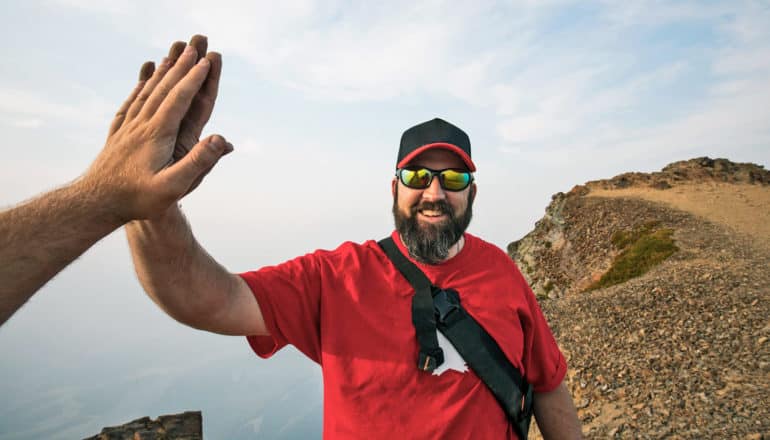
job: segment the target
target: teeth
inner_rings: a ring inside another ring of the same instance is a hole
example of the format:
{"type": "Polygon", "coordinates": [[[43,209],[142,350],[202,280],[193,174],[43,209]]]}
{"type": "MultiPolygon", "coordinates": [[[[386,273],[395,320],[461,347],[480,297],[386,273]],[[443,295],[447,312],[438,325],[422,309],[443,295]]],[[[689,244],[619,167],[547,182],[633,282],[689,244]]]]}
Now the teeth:
{"type": "Polygon", "coordinates": [[[438,211],[424,210],[420,212],[426,216],[432,217],[441,216],[442,214],[442,212],[438,211]]]}

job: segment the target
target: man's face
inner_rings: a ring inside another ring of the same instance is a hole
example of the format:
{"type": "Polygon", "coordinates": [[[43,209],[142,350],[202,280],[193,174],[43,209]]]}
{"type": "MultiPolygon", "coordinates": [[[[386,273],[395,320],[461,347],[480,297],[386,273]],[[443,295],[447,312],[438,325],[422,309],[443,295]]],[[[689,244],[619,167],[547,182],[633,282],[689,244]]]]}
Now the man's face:
{"type": "MultiPolygon", "coordinates": [[[[472,204],[476,190],[475,183],[460,192],[447,191],[441,188],[437,175],[427,189],[413,189],[404,185],[396,177],[393,181],[392,188],[394,200],[393,211],[396,228],[412,257],[425,263],[436,264],[446,259],[452,246],[458,241],[470,222],[472,215],[472,204]]],[[[417,156],[409,165],[414,166],[421,166],[435,170],[450,168],[466,169],[467,168],[461,159],[453,153],[443,149],[431,149],[417,156]]]]}

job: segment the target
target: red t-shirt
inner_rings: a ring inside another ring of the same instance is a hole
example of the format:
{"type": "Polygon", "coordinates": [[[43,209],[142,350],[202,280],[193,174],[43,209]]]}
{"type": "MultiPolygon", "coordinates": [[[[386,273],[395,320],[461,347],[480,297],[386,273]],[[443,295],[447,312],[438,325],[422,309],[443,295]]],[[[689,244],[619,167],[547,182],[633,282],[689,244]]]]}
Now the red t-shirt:
{"type": "MultiPolygon", "coordinates": [[[[361,244],[345,243],[333,251],[320,250],[279,265],[241,274],[255,294],[271,336],[249,336],[248,341],[258,355],[267,358],[288,343],[322,366],[324,386],[324,439],[412,439],[485,439],[516,438],[503,411],[488,389],[474,373],[449,370],[437,375],[418,371],[416,364],[419,349],[411,317],[412,287],[393,265],[374,240],[361,244]]],[[[511,259],[497,247],[465,233],[465,245],[459,254],[442,264],[427,265],[414,262],[437,287],[457,289],[464,308],[498,343],[511,362],[522,371],[537,393],[551,391],[561,383],[566,372],[566,362],[527,283],[511,259]]],[[[409,255],[395,231],[392,237],[404,254],[409,255]]]]}

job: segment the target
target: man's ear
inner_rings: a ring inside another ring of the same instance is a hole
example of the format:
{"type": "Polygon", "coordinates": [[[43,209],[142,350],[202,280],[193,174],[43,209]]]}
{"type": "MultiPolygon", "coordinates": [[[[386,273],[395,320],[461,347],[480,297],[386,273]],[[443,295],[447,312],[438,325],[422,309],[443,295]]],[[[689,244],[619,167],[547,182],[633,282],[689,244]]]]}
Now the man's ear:
{"type": "Polygon", "coordinates": [[[470,192],[470,203],[473,203],[475,200],[477,189],[476,183],[472,183],[471,185],[470,192]]]}
{"type": "Polygon", "coordinates": [[[392,180],[391,189],[392,195],[395,199],[396,195],[396,187],[398,182],[396,178],[394,177],[392,180]]]}

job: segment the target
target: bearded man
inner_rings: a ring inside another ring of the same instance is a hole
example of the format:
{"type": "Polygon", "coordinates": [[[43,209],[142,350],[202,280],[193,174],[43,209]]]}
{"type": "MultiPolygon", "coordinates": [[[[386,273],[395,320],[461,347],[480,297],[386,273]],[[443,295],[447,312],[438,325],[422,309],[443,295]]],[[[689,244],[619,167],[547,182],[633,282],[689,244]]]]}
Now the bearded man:
{"type": "MultiPolygon", "coordinates": [[[[436,335],[445,356],[442,365],[427,372],[415,366],[419,346],[412,318],[412,298],[416,292],[375,240],[359,244],[348,242],[331,251],[319,250],[279,265],[234,275],[215,262],[198,244],[178,207],[172,207],[162,217],[130,223],[126,228],[139,279],[150,297],[174,319],[196,328],[229,335],[245,335],[256,354],[266,359],[288,343],[322,366],[324,386],[324,438],[337,439],[485,439],[516,438],[508,418],[492,392],[441,334],[436,335]]],[[[564,383],[567,365],[528,285],[510,258],[500,249],[466,232],[477,191],[469,137],[461,129],[439,118],[406,129],[402,135],[392,187],[395,230],[390,237],[402,253],[425,274],[433,285],[456,291],[465,310],[489,333],[509,361],[534,389],[534,414],[544,438],[581,438],[581,432],[574,405],[564,383]]]]}

